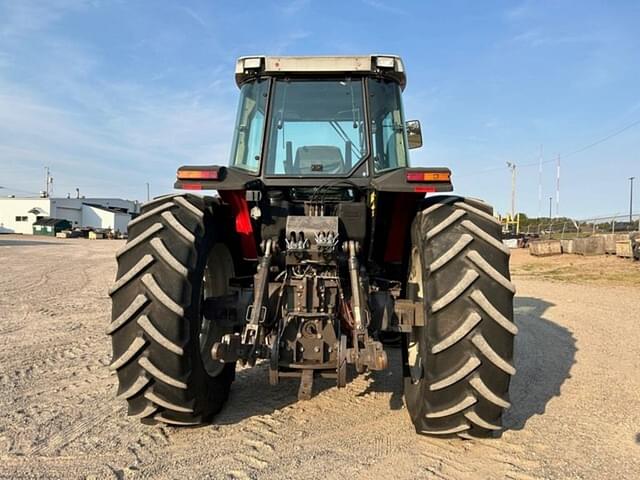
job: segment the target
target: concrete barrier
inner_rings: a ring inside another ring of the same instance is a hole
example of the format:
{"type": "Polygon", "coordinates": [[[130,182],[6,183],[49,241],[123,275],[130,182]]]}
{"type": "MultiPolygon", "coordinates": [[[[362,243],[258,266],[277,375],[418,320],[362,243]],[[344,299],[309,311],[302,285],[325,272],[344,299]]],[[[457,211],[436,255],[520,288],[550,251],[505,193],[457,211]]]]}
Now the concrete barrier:
{"type": "Polygon", "coordinates": [[[518,248],[518,239],[516,238],[512,238],[514,239],[503,239],[502,242],[507,248],[514,249],[518,248]]]}
{"type": "Polygon", "coordinates": [[[532,241],[529,245],[529,251],[531,255],[538,256],[543,256],[560,255],[562,252],[561,242],[558,240],[538,240],[536,241],[532,241]]]}
{"type": "Polygon", "coordinates": [[[578,238],[574,239],[574,253],[587,256],[592,255],[605,255],[605,240],[603,236],[592,236],[585,238],[578,238]]]}
{"type": "Polygon", "coordinates": [[[624,258],[632,258],[633,256],[632,244],[630,239],[619,241],[616,242],[616,256],[624,258]]]}
{"type": "Polygon", "coordinates": [[[616,243],[619,241],[624,241],[629,239],[629,233],[614,233],[612,234],[606,234],[600,235],[604,238],[605,246],[605,253],[615,255],[616,253],[616,243]]]}
{"type": "Polygon", "coordinates": [[[572,239],[562,239],[564,240],[560,240],[561,244],[562,252],[564,254],[573,254],[574,252],[574,240],[572,239]]]}

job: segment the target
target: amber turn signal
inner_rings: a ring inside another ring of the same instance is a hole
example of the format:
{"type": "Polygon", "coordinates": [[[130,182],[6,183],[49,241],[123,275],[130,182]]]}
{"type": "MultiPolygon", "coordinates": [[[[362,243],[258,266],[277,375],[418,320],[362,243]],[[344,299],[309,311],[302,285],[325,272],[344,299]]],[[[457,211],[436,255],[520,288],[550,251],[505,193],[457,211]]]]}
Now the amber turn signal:
{"type": "Polygon", "coordinates": [[[439,172],[429,171],[409,171],[406,175],[407,182],[450,182],[451,178],[451,173],[449,172],[437,171],[439,172]]]}

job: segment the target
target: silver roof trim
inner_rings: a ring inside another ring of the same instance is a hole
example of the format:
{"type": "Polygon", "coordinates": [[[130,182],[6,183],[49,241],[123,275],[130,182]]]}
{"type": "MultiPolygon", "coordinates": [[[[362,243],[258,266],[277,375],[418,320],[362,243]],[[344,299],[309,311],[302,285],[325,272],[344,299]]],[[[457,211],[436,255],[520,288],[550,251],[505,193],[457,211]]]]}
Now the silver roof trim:
{"type": "Polygon", "coordinates": [[[385,73],[396,79],[403,89],[406,84],[406,75],[402,59],[398,55],[373,54],[369,55],[335,56],[268,56],[260,55],[238,57],[235,70],[236,82],[239,86],[248,79],[260,74],[273,75],[296,74],[347,74],[351,73],[372,74],[385,73]]]}

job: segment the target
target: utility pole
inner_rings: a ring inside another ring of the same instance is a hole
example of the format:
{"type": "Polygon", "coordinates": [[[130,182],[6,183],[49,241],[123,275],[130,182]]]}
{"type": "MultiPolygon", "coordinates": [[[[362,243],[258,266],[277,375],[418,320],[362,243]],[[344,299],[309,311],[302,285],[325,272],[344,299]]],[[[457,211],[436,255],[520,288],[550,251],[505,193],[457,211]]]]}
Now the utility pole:
{"type": "Polygon", "coordinates": [[[629,177],[630,183],[630,194],[629,215],[629,222],[631,226],[633,223],[633,182],[635,178],[635,177],[631,176],[633,177],[629,177]]]}
{"type": "Polygon", "coordinates": [[[44,167],[45,171],[45,189],[44,187],[45,198],[48,197],[49,197],[49,181],[50,171],[49,167],[46,166],[44,167]]]}
{"type": "Polygon", "coordinates": [[[512,221],[515,217],[516,213],[516,164],[510,162],[506,162],[507,166],[511,171],[512,177],[512,184],[511,189],[512,187],[511,198],[511,217],[512,221]]]}
{"type": "Polygon", "coordinates": [[[549,198],[549,217],[551,220],[552,216],[552,202],[553,198],[551,195],[549,198]]]}
{"type": "Polygon", "coordinates": [[[539,160],[538,181],[538,212],[537,217],[540,218],[542,214],[542,166],[543,150],[543,146],[541,143],[540,148],[539,160]]]}
{"type": "Polygon", "coordinates": [[[149,182],[146,182],[146,188],[147,202],[150,201],[150,187],[149,182]]]}
{"type": "Polygon", "coordinates": [[[558,153],[557,160],[557,168],[556,189],[556,217],[559,217],[560,191],[560,156],[558,153]]]}

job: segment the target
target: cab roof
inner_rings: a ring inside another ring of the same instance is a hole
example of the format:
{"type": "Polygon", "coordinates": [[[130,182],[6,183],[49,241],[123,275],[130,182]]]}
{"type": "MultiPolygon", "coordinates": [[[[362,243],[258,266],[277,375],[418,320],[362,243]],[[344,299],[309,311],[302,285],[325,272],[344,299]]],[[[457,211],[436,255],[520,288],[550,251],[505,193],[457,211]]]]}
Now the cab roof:
{"type": "Polygon", "coordinates": [[[322,75],[333,74],[365,74],[384,75],[394,79],[404,89],[406,82],[406,76],[402,59],[398,55],[373,54],[369,55],[337,56],[267,56],[261,55],[238,57],[235,72],[236,82],[239,87],[246,81],[259,75],[284,76],[288,74],[312,76],[314,74],[322,75]]]}

